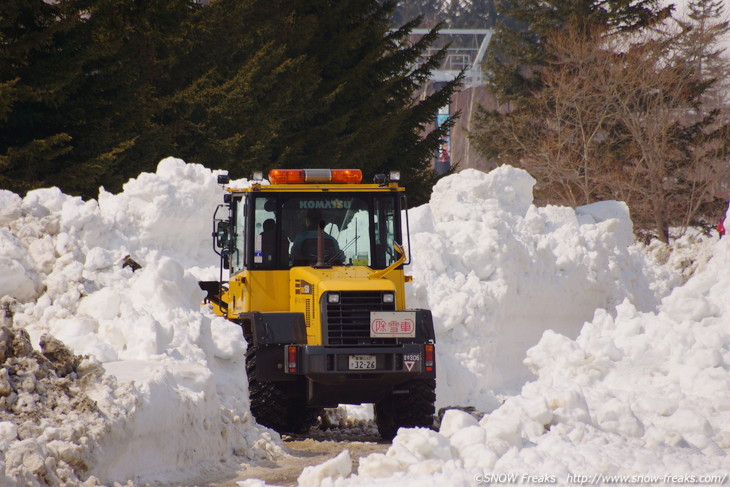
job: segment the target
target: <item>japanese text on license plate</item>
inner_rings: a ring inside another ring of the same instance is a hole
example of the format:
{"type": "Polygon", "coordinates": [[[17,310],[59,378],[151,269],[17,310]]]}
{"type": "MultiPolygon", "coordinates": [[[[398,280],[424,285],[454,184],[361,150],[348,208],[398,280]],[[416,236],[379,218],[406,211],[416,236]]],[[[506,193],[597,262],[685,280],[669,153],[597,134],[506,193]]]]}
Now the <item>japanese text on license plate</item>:
{"type": "Polygon", "coordinates": [[[349,370],[374,370],[376,367],[376,357],[373,355],[349,355],[349,370]]]}

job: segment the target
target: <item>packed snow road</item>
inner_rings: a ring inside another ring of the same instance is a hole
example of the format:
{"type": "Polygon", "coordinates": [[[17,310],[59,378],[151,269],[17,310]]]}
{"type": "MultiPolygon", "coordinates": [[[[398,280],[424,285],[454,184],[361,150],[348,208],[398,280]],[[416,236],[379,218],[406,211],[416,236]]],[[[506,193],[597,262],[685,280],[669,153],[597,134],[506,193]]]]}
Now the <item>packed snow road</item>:
{"type": "MultiPolygon", "coordinates": [[[[357,471],[360,458],[375,453],[384,453],[391,443],[379,441],[374,437],[369,440],[364,440],[327,439],[325,435],[314,434],[311,438],[295,437],[284,437],[284,454],[274,460],[255,466],[248,467],[236,473],[234,478],[229,475],[224,478],[209,479],[209,483],[203,484],[207,487],[240,487],[242,482],[248,481],[250,486],[259,485],[293,486],[302,485],[318,485],[322,479],[319,473],[313,475],[302,472],[308,467],[316,466],[336,458],[345,451],[351,462],[351,471],[357,471]]],[[[337,464],[343,464],[342,458],[337,464]]],[[[353,435],[357,438],[361,435],[353,435]]],[[[332,472],[322,472],[328,474],[332,472]]]]}

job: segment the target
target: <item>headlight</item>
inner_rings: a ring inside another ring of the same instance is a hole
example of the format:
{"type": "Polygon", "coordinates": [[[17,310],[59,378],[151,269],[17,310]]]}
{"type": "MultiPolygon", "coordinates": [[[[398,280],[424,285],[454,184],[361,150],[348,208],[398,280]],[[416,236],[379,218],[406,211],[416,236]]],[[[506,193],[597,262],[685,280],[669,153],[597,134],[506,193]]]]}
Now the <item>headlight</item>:
{"type": "Polygon", "coordinates": [[[338,293],[329,293],[328,296],[328,303],[332,304],[336,304],[340,302],[340,294],[338,293]]]}
{"type": "Polygon", "coordinates": [[[394,303],[394,293],[384,293],[382,299],[383,299],[383,303],[394,303]]]}

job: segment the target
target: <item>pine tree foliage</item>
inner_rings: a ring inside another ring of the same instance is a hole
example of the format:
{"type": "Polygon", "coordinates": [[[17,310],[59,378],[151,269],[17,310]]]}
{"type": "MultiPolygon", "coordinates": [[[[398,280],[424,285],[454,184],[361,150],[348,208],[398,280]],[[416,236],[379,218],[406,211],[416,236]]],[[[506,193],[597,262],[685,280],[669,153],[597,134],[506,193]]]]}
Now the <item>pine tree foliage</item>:
{"type": "Polygon", "coordinates": [[[720,107],[730,100],[728,93],[730,89],[730,62],[726,48],[721,45],[727,40],[730,33],[730,23],[724,2],[719,0],[694,0],[687,3],[688,13],[686,18],[680,18],[677,22],[683,31],[680,48],[685,60],[694,66],[694,72],[697,80],[708,85],[708,89],[702,96],[701,110],[706,110],[720,107]]]}
{"type": "MultiPolygon", "coordinates": [[[[18,78],[16,78],[0,83],[0,121],[6,120],[8,115],[11,110],[14,103],[18,96],[17,87],[18,78]]],[[[0,42],[2,42],[1,38],[0,42]]]]}
{"type": "Polygon", "coordinates": [[[419,101],[413,98],[444,54],[422,59],[437,33],[433,32],[411,45],[409,40],[415,21],[391,31],[390,24],[396,2],[372,0],[293,0],[287,3],[264,0],[214,0],[204,5],[196,0],[67,0],[9,0],[0,6],[0,186],[19,192],[38,186],[57,185],[72,193],[95,197],[99,184],[114,192],[130,177],[153,168],[161,156],[174,155],[215,168],[228,167],[233,176],[248,176],[252,170],[276,167],[362,167],[367,175],[390,169],[401,169],[405,182],[422,189],[424,198],[435,178],[429,163],[447,126],[430,132],[439,106],[445,105],[460,80],[419,101]]]}
{"type": "Polygon", "coordinates": [[[496,25],[498,17],[496,4],[500,0],[401,0],[397,4],[393,18],[393,25],[399,26],[412,19],[420,17],[423,27],[432,28],[442,23],[444,28],[455,29],[491,28],[496,25]]]}
{"type": "Polygon", "coordinates": [[[153,117],[160,109],[158,90],[164,86],[164,78],[175,35],[182,20],[194,11],[196,4],[191,0],[152,0],[145,2],[110,0],[60,0],[56,2],[11,0],[0,5],[0,35],[4,41],[0,53],[0,96],[9,102],[0,105],[6,107],[0,134],[0,155],[4,164],[0,178],[1,187],[20,192],[33,187],[57,185],[72,193],[94,196],[100,184],[118,189],[122,181],[154,165],[140,162],[150,160],[160,154],[149,155],[156,142],[149,137],[155,132],[153,117]]]}
{"type": "Polygon", "coordinates": [[[428,28],[434,27],[443,21],[444,14],[443,9],[442,0],[402,0],[397,3],[392,20],[392,25],[399,27],[412,20],[417,18],[421,18],[421,24],[428,28]]]}
{"type": "Polygon", "coordinates": [[[588,43],[604,32],[638,32],[651,28],[669,17],[674,6],[663,7],[660,0],[498,0],[496,10],[500,18],[485,59],[485,72],[491,91],[500,97],[502,102],[516,101],[541,85],[540,69],[551,61],[544,48],[546,37],[559,29],[566,32],[570,29],[580,32],[588,43]]]}
{"type": "Polygon", "coordinates": [[[453,28],[491,28],[495,27],[499,17],[496,4],[498,0],[466,0],[458,2],[453,0],[452,5],[458,3],[461,11],[457,14],[449,17],[449,26],[453,28]]]}
{"type": "Polygon", "coordinates": [[[430,71],[439,65],[443,52],[422,62],[423,54],[436,37],[435,30],[410,46],[407,42],[416,20],[391,32],[389,25],[395,3],[372,1],[303,0],[271,5],[268,1],[252,0],[248,1],[218,0],[203,11],[199,22],[203,27],[192,53],[205,51],[225,35],[239,40],[206,61],[196,64],[202,72],[173,101],[169,117],[185,121],[176,136],[184,159],[211,167],[227,166],[234,177],[247,176],[253,171],[273,168],[334,167],[362,167],[368,179],[378,172],[401,169],[404,183],[423,190],[422,202],[435,179],[430,162],[446,127],[424,135],[435,120],[438,107],[447,104],[460,79],[422,100],[413,100],[414,93],[428,81],[430,71]],[[197,143],[185,146],[186,139],[197,143]]]}
{"type": "Polygon", "coordinates": [[[66,151],[69,136],[60,129],[57,122],[45,108],[63,103],[65,93],[78,63],[78,56],[70,57],[67,63],[60,63],[54,55],[52,45],[67,42],[76,21],[72,5],[50,5],[43,2],[25,2],[11,1],[0,4],[0,84],[0,171],[0,185],[11,189],[22,190],[37,184],[58,156],[66,151]],[[30,165],[29,161],[38,162],[30,165]]]}

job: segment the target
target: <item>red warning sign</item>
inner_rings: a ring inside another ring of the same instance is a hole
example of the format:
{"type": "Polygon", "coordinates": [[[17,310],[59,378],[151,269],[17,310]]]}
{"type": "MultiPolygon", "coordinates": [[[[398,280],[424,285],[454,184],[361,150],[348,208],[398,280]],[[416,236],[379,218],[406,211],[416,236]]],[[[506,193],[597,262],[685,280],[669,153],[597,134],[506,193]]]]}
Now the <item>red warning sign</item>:
{"type": "Polygon", "coordinates": [[[411,338],[415,337],[415,312],[409,312],[371,312],[370,321],[370,336],[380,338],[411,338]]]}

